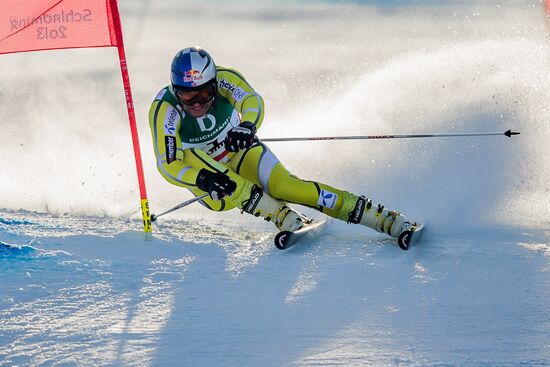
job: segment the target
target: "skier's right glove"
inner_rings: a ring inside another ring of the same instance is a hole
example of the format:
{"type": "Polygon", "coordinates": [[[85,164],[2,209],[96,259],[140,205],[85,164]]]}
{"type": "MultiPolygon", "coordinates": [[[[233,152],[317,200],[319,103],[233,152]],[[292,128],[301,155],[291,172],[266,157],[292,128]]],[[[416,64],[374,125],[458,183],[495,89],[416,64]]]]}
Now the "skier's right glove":
{"type": "Polygon", "coordinates": [[[227,150],[231,152],[237,152],[241,150],[250,148],[258,140],[255,134],[257,130],[255,125],[252,122],[245,121],[228,131],[227,135],[224,142],[227,150]]]}
{"type": "Polygon", "coordinates": [[[232,194],[236,189],[237,185],[230,177],[223,173],[219,172],[213,172],[204,168],[200,170],[196,180],[196,184],[199,189],[203,191],[208,192],[213,200],[220,200],[224,197],[232,194]]]}

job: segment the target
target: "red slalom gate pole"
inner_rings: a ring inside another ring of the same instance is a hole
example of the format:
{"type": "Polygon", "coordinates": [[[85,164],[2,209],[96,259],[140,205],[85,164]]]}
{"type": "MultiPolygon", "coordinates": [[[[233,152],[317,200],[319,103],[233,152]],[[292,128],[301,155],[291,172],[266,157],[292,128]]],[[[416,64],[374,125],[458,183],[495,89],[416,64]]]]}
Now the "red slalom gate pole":
{"type": "Polygon", "coordinates": [[[151,218],[146,190],[140,147],[133,100],[131,91],[130,80],[127,65],[123,40],[121,22],[118,6],[116,0],[105,0],[109,1],[113,20],[117,46],[124,89],[132,139],[140,193],[141,201],[141,207],[144,229],[145,232],[151,232],[151,218]]]}

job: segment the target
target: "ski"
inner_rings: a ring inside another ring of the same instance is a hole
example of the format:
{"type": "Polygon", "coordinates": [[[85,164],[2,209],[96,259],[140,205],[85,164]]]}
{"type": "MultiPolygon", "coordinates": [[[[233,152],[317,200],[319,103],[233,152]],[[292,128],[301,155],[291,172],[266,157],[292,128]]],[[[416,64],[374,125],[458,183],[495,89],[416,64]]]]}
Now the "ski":
{"type": "Polygon", "coordinates": [[[424,228],[424,224],[420,224],[416,225],[412,225],[411,229],[407,230],[400,234],[398,238],[398,243],[399,247],[403,250],[408,250],[412,246],[413,246],[417,243],[421,236],[424,228]]]}
{"type": "Polygon", "coordinates": [[[293,232],[289,231],[282,231],[277,234],[274,239],[275,245],[278,249],[284,250],[289,248],[293,246],[301,240],[311,238],[320,231],[326,222],[326,220],[321,220],[319,221],[313,221],[303,227],[297,231],[293,232]]]}

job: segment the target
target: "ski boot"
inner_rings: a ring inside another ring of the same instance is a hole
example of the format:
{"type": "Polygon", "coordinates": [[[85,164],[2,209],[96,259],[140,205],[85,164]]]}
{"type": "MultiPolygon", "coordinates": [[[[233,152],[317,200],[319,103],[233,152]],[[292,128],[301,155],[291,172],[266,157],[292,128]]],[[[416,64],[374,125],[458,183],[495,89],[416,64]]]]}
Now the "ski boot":
{"type": "Polygon", "coordinates": [[[311,219],[289,207],[286,203],[275,199],[268,194],[264,192],[264,190],[255,184],[251,190],[251,194],[249,199],[241,204],[242,212],[246,212],[257,217],[262,216],[267,221],[273,221],[277,228],[281,231],[287,231],[294,232],[300,229],[306,224],[310,223],[311,219]]]}
{"type": "Polygon", "coordinates": [[[420,237],[424,226],[415,222],[411,223],[407,218],[396,211],[392,211],[385,209],[383,205],[374,206],[371,200],[363,197],[358,197],[353,210],[349,212],[348,223],[352,223],[361,224],[374,229],[379,232],[387,234],[397,239],[398,246],[404,250],[408,250],[420,237]]]}
{"type": "Polygon", "coordinates": [[[402,233],[406,231],[410,231],[413,225],[407,218],[396,211],[386,209],[383,205],[379,204],[375,206],[370,199],[361,196],[356,201],[355,206],[351,212],[349,212],[348,223],[361,224],[380,232],[385,233],[395,238],[399,238],[402,233]]]}

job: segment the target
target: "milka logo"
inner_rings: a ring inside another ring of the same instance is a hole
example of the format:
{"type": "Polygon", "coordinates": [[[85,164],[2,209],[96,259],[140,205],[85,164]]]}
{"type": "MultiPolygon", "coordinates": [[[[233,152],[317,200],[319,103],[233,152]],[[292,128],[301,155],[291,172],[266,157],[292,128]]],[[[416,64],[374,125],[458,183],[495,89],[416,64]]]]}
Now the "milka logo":
{"type": "Polygon", "coordinates": [[[235,85],[228,82],[224,79],[223,78],[220,82],[220,88],[226,89],[230,91],[231,92],[234,99],[238,101],[242,100],[248,93],[241,88],[240,87],[236,87],[235,85]]]}
{"type": "Polygon", "coordinates": [[[216,120],[215,116],[211,114],[207,114],[205,117],[197,118],[197,121],[202,132],[213,130],[216,124],[216,120]],[[205,122],[209,122],[210,126],[207,127],[205,122]]]}
{"type": "Polygon", "coordinates": [[[164,123],[165,134],[168,135],[175,135],[176,129],[176,125],[178,118],[178,111],[171,107],[169,107],[164,123]]]}
{"type": "Polygon", "coordinates": [[[323,190],[321,190],[319,196],[317,204],[324,207],[332,209],[335,207],[337,199],[338,199],[338,195],[329,191],[323,190]]]}

